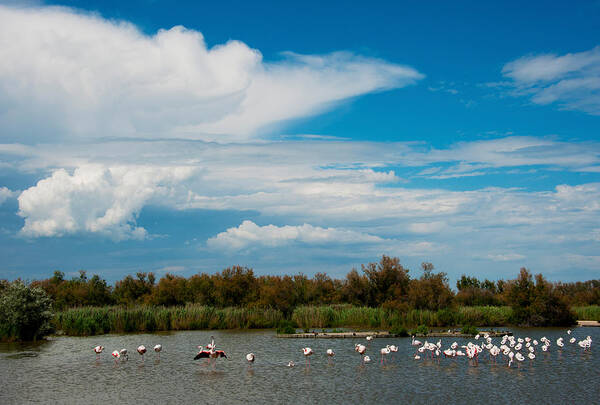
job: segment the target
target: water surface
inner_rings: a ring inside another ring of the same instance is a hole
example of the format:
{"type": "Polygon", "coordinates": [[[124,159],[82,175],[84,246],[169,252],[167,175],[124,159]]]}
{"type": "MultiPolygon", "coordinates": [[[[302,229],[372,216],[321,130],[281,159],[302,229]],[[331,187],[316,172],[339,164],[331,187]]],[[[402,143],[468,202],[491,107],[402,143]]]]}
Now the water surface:
{"type": "MultiPolygon", "coordinates": [[[[36,345],[0,344],[0,404],[38,403],[173,403],[409,403],[477,404],[486,403],[598,403],[600,396],[600,347],[600,328],[575,328],[572,334],[579,340],[590,334],[594,342],[590,352],[584,352],[579,346],[567,344],[560,353],[554,342],[558,336],[567,336],[566,329],[513,329],[516,337],[549,338],[552,342],[549,353],[544,355],[538,345],[537,358],[509,368],[501,361],[496,365],[490,364],[486,355],[475,368],[466,359],[414,360],[409,338],[373,339],[367,350],[373,361],[369,364],[361,364],[360,357],[354,350],[354,343],[368,343],[363,339],[277,339],[273,331],[195,331],[158,334],[105,335],[85,338],[57,337],[36,345]],[[193,361],[197,345],[207,345],[213,334],[218,348],[227,351],[230,360],[218,359],[214,368],[205,360],[193,361]],[[380,364],[379,348],[394,343],[400,350],[384,365],[380,364]],[[115,363],[110,354],[114,349],[128,348],[130,355],[129,361],[115,363]],[[307,367],[301,349],[310,346],[315,352],[307,367]],[[149,350],[143,361],[134,348],[143,343],[149,350]],[[100,344],[106,347],[98,362],[92,348],[100,344]],[[246,363],[245,354],[254,352],[257,360],[251,367],[246,363]],[[150,349],[157,343],[164,345],[160,358],[150,349]],[[326,348],[332,348],[336,354],[331,364],[325,354],[326,348]],[[285,366],[291,359],[297,364],[292,369],[285,366]]],[[[443,348],[447,347],[455,340],[460,344],[466,344],[467,339],[442,339],[443,348]]],[[[499,345],[500,338],[495,338],[493,342],[499,345]]]]}

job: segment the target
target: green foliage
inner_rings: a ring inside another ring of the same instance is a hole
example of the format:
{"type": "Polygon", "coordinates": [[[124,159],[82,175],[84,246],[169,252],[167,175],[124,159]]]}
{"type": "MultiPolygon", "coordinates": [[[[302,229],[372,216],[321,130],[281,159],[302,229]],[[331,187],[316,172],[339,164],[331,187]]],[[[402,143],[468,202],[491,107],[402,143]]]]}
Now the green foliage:
{"type": "Polygon", "coordinates": [[[545,280],[541,274],[537,275],[534,282],[532,277],[527,269],[522,268],[517,279],[508,283],[506,287],[505,294],[513,309],[510,322],[517,325],[534,326],[567,326],[575,323],[575,315],[569,308],[565,300],[557,294],[553,286],[545,280]]]}
{"type": "Polygon", "coordinates": [[[242,308],[230,307],[221,309],[212,307],[192,304],[193,305],[167,307],[161,306],[113,307],[89,307],[73,308],[57,313],[53,320],[55,328],[63,331],[69,335],[82,336],[109,333],[138,332],[148,332],[174,330],[229,329],[275,328],[283,319],[283,315],[280,311],[273,309],[242,308]]]}
{"type": "Polygon", "coordinates": [[[429,333],[429,329],[426,325],[422,324],[424,325],[420,325],[416,328],[412,330],[411,330],[410,334],[413,335],[420,335],[427,336],[429,333]]]}
{"type": "Polygon", "coordinates": [[[283,320],[278,323],[277,330],[276,329],[277,334],[292,334],[296,333],[296,329],[292,321],[287,320],[283,320]]]}
{"type": "Polygon", "coordinates": [[[461,332],[464,334],[473,336],[478,334],[479,332],[477,328],[471,325],[465,325],[464,327],[463,325],[461,332]]]}
{"type": "Polygon", "coordinates": [[[575,313],[578,320],[591,320],[600,321],[600,305],[593,305],[591,306],[581,306],[572,308],[574,313],[575,313]]]}
{"type": "Polygon", "coordinates": [[[51,331],[52,308],[51,300],[44,291],[40,288],[29,286],[18,280],[9,284],[3,288],[0,298],[0,340],[7,341],[22,340],[27,341],[36,340],[43,337],[51,331]]]}
{"type": "Polygon", "coordinates": [[[404,327],[402,326],[396,325],[390,329],[389,332],[390,334],[395,335],[401,337],[405,337],[409,336],[408,330],[404,327]]]}

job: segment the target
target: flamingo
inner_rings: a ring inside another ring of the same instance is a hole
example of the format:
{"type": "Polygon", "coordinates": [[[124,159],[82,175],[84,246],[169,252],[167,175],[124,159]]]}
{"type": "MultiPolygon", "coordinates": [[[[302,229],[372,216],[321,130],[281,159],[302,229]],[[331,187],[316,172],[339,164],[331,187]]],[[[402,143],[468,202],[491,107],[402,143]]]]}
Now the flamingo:
{"type": "Polygon", "coordinates": [[[563,338],[561,337],[559,338],[558,338],[556,342],[557,346],[561,348],[565,346],[564,345],[563,338]]]}
{"type": "Polygon", "coordinates": [[[194,360],[201,359],[199,358],[204,358],[215,359],[219,357],[223,357],[227,358],[227,357],[226,353],[222,350],[216,350],[212,351],[206,350],[200,350],[194,358],[194,360]]]}
{"type": "Polygon", "coordinates": [[[572,344],[576,342],[576,338],[575,337],[571,337],[573,338],[570,338],[569,342],[572,344]]]}
{"type": "Polygon", "coordinates": [[[369,335],[370,336],[366,336],[366,340],[369,342],[373,340],[373,336],[369,335]]]}
{"type": "Polygon", "coordinates": [[[363,362],[365,363],[369,363],[371,360],[369,356],[367,355],[366,354],[363,358],[363,362]]]}
{"type": "Polygon", "coordinates": [[[154,350],[157,354],[158,352],[158,358],[160,361],[160,353],[162,350],[162,345],[158,344],[154,346],[154,350]]]}
{"type": "Polygon", "coordinates": [[[251,365],[255,360],[255,355],[252,353],[250,353],[246,355],[246,359],[251,365]]]}
{"type": "Polygon", "coordinates": [[[307,362],[307,365],[310,366],[310,362],[309,357],[310,356],[314,353],[312,349],[310,347],[306,347],[302,349],[302,350],[307,362]]]}
{"type": "Polygon", "coordinates": [[[128,350],[126,349],[121,349],[120,352],[121,357],[122,357],[126,360],[128,360],[128,350]]]}
{"type": "Polygon", "coordinates": [[[393,353],[396,353],[398,351],[398,347],[394,345],[389,345],[389,348],[392,354],[392,360],[394,355],[393,353]]]}
{"type": "Polygon", "coordinates": [[[515,359],[519,362],[517,363],[520,368],[520,363],[524,360],[524,356],[521,353],[517,352],[514,357],[515,357],[515,359]]]}
{"type": "Polygon", "coordinates": [[[365,346],[361,344],[355,344],[355,351],[357,352],[362,356],[364,356],[366,351],[366,346],[365,346]]]}
{"type": "Polygon", "coordinates": [[[289,361],[287,365],[287,367],[294,367],[295,365],[296,364],[292,361],[289,361]]]}
{"type": "Polygon", "coordinates": [[[534,360],[536,357],[534,353],[532,352],[531,351],[528,355],[528,357],[530,360],[534,360]]]}
{"type": "Polygon", "coordinates": [[[567,334],[570,335],[571,334],[571,330],[567,330],[567,334]]]}
{"type": "Polygon", "coordinates": [[[147,350],[145,346],[144,345],[140,345],[137,349],[137,351],[142,357],[143,362],[144,362],[144,358],[143,356],[146,352],[147,350]]]}
{"type": "Polygon", "coordinates": [[[328,362],[331,362],[331,359],[335,356],[335,352],[331,349],[327,349],[326,353],[328,357],[328,362]]]}
{"type": "Polygon", "coordinates": [[[99,358],[99,354],[104,350],[104,347],[100,345],[95,347],[93,349],[96,354],[96,360],[100,359],[99,358]]]}
{"type": "Polygon", "coordinates": [[[386,355],[390,353],[390,351],[389,346],[387,346],[381,349],[380,348],[381,358],[381,364],[384,364],[384,356],[388,356],[386,355]]]}
{"type": "Polygon", "coordinates": [[[411,345],[414,347],[418,347],[422,345],[422,344],[423,343],[418,340],[416,340],[414,335],[413,334],[412,339],[411,345]]]}
{"type": "Polygon", "coordinates": [[[117,360],[120,359],[120,352],[116,350],[114,350],[111,354],[115,359],[115,363],[117,363],[117,360]]]}

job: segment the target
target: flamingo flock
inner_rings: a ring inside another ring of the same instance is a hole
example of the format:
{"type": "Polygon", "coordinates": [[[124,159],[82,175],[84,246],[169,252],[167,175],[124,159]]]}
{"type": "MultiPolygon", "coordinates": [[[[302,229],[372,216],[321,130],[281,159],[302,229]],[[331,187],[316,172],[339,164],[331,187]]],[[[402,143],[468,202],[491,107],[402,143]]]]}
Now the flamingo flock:
{"type": "MultiPolygon", "coordinates": [[[[480,359],[487,358],[488,364],[496,364],[500,362],[505,362],[507,367],[511,367],[515,363],[518,368],[528,359],[531,365],[538,355],[546,356],[551,350],[552,342],[545,336],[537,340],[527,336],[522,338],[508,335],[503,335],[497,343],[487,332],[474,336],[475,342],[470,341],[462,345],[455,341],[444,349],[441,339],[435,343],[426,341],[422,342],[412,336],[410,344],[416,351],[410,356],[415,360],[429,360],[438,362],[442,359],[450,359],[456,361],[457,358],[465,357],[471,366],[478,366],[480,359]]],[[[585,352],[590,352],[593,339],[589,336],[578,341],[572,334],[571,330],[567,330],[567,337],[562,336],[555,340],[556,349],[560,354],[566,347],[580,348],[585,352]]],[[[211,341],[205,346],[196,346],[199,350],[194,358],[196,360],[204,358],[208,359],[208,364],[215,364],[217,358],[228,358],[224,350],[217,350],[214,339],[211,335],[211,341]]],[[[371,362],[371,358],[367,354],[369,344],[374,338],[369,335],[366,339],[367,345],[355,342],[354,351],[360,355],[360,366],[371,362]]],[[[386,365],[388,356],[393,360],[393,354],[399,350],[396,345],[387,345],[379,349],[381,365],[386,365]]],[[[128,349],[113,350],[111,354],[116,362],[128,360],[128,349]]],[[[301,351],[306,361],[306,367],[310,367],[310,357],[316,353],[311,347],[303,347],[301,351]]],[[[147,349],[143,344],[136,348],[143,364],[147,349]]],[[[336,355],[333,349],[328,348],[325,352],[330,365],[336,355]]],[[[104,346],[99,345],[93,348],[97,361],[104,350],[104,346]]],[[[253,353],[248,353],[245,358],[250,367],[255,361],[257,356],[253,353]]],[[[158,344],[153,347],[159,360],[163,345],[158,344]]],[[[291,368],[296,365],[291,359],[286,365],[291,368]]]]}

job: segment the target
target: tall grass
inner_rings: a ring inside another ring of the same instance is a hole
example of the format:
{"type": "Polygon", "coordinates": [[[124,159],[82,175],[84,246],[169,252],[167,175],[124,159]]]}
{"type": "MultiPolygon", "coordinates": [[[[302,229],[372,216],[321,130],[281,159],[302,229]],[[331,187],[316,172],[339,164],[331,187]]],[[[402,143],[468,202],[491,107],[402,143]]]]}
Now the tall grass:
{"type": "Polygon", "coordinates": [[[292,319],[299,327],[304,329],[342,327],[389,329],[396,326],[409,327],[424,325],[432,327],[459,326],[463,325],[486,326],[502,326],[508,324],[512,311],[510,307],[479,306],[475,307],[461,307],[436,311],[414,309],[404,312],[380,308],[358,307],[347,305],[337,306],[302,306],[295,309],[292,315],[292,319]]]}
{"type": "Polygon", "coordinates": [[[130,308],[118,307],[91,307],[73,308],[57,313],[52,321],[55,329],[60,330],[69,335],[81,336],[108,333],[139,332],[148,332],[174,330],[274,328],[284,318],[281,311],[273,309],[229,308],[218,309],[213,307],[197,305],[189,305],[175,307],[162,307],[142,306],[130,308]]]}
{"type": "Polygon", "coordinates": [[[593,305],[591,306],[577,306],[572,308],[576,315],[578,320],[591,320],[600,321],[600,305],[593,305]]]}
{"type": "MultiPolygon", "coordinates": [[[[188,305],[173,307],[164,307],[142,306],[127,308],[114,306],[110,307],[91,307],[73,308],[57,313],[53,320],[53,327],[70,335],[82,336],[109,333],[166,331],[171,330],[231,329],[276,328],[284,318],[283,313],[275,309],[243,308],[217,308],[199,305],[188,305]]],[[[390,309],[353,306],[348,304],[323,306],[301,306],[296,308],[291,315],[291,321],[300,328],[305,329],[346,327],[360,329],[378,329],[387,330],[400,327],[411,328],[421,325],[429,327],[454,327],[468,325],[480,327],[485,326],[505,326],[510,324],[512,309],[507,306],[478,306],[449,308],[436,311],[412,309],[404,312],[390,309]]],[[[572,307],[578,319],[595,320],[600,321],[600,306],[572,307]]]]}

